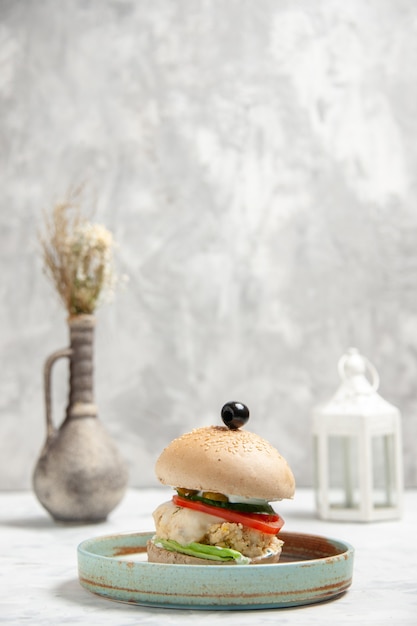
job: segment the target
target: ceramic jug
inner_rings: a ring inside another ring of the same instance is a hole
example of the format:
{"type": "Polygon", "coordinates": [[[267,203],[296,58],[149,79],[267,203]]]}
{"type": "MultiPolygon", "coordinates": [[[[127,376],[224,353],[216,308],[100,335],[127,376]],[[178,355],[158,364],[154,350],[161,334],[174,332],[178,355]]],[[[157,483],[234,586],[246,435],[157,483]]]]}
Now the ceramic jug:
{"type": "Polygon", "coordinates": [[[69,319],[70,347],[55,352],[46,360],[44,368],[44,384],[47,437],[33,474],[33,489],[39,501],[55,520],[65,522],[102,522],[122,499],[127,486],[128,474],[127,467],[116,446],[98,418],[93,391],[93,347],[95,320],[94,315],[77,315],[69,319]],[[54,364],[61,358],[69,358],[69,399],[64,420],[59,427],[55,427],[52,415],[51,388],[51,373],[54,364]]]}

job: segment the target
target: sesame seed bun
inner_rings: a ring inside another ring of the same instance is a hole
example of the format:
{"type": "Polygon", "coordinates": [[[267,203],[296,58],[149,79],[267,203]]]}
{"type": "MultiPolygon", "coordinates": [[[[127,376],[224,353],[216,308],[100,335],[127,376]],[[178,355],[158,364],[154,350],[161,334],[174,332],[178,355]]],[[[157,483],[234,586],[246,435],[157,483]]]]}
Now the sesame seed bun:
{"type": "Polygon", "coordinates": [[[263,499],[269,501],[293,497],[295,489],[295,480],[288,463],[269,442],[254,433],[241,429],[233,430],[219,426],[198,428],[174,440],[164,449],[156,463],[155,469],[157,477],[162,484],[190,489],[217,492],[238,497],[263,499]]]}

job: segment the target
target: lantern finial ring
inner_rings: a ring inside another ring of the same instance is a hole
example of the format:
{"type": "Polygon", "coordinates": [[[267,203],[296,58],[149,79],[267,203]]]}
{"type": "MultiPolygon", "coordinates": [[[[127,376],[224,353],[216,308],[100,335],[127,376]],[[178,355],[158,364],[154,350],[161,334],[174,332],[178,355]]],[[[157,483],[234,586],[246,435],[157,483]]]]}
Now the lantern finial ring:
{"type": "Polygon", "coordinates": [[[356,348],[349,348],[346,354],[341,357],[338,364],[338,371],[342,380],[346,380],[351,377],[357,375],[365,375],[366,371],[368,370],[371,380],[371,386],[375,391],[378,389],[380,381],[378,372],[372,363],[367,358],[360,354],[356,348]]]}

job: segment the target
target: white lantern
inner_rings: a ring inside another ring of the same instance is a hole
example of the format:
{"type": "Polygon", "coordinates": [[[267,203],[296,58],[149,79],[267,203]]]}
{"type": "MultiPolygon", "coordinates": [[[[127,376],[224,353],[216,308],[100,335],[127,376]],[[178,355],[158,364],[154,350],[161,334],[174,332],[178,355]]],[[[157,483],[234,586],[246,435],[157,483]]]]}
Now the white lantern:
{"type": "Polygon", "coordinates": [[[401,437],[401,419],[399,410],[387,402],[378,394],[379,376],[372,364],[355,349],[351,348],[339,361],[338,368],[342,383],[336,393],[329,402],[316,408],[313,413],[313,431],[315,462],[315,488],[317,512],[320,518],[328,520],[359,521],[364,522],[400,518],[402,513],[403,494],[402,444],[401,437]]]}

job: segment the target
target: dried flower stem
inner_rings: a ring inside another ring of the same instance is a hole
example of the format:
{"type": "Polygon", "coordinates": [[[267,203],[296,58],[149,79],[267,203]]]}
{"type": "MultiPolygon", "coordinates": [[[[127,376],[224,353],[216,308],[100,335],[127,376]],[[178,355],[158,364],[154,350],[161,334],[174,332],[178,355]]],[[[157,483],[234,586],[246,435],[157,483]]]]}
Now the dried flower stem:
{"type": "Polygon", "coordinates": [[[70,315],[89,314],[94,312],[104,292],[109,290],[114,285],[113,260],[113,252],[114,244],[112,234],[105,228],[98,224],[93,224],[86,220],[81,214],[78,202],[79,191],[69,194],[69,199],[55,205],[51,217],[45,219],[46,227],[46,234],[40,237],[43,252],[44,270],[54,285],[63,304],[70,315]]]}

